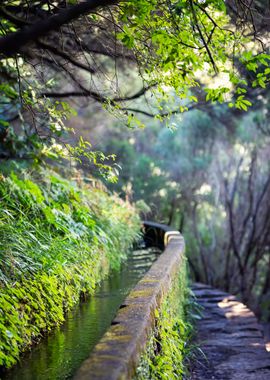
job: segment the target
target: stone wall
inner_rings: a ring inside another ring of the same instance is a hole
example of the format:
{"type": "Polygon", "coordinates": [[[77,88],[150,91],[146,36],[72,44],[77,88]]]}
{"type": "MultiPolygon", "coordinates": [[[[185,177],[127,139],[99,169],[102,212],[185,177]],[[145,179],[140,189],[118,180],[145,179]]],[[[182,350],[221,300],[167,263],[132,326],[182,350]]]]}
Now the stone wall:
{"type": "MultiPolygon", "coordinates": [[[[184,256],[184,241],[182,237],[179,233],[161,225],[155,225],[157,232],[157,236],[163,237],[163,244],[167,246],[164,251],[146,274],[129,295],[121,306],[118,313],[113,321],[111,326],[97,345],[91,355],[83,364],[76,374],[74,379],[79,380],[94,379],[103,380],[111,380],[130,379],[134,376],[138,364],[157,323],[156,318],[162,302],[169,292],[172,283],[179,272],[184,256]]],[[[154,226],[148,223],[147,228],[153,230],[154,226]]]]}

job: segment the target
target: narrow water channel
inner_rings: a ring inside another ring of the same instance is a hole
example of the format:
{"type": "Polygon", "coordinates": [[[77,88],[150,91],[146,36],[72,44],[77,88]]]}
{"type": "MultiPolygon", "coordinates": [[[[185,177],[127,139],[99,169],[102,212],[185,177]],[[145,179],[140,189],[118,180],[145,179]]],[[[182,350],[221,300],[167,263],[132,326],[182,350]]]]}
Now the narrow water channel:
{"type": "Polygon", "coordinates": [[[24,355],[19,364],[5,374],[0,376],[1,380],[58,380],[71,379],[76,371],[82,363],[89,355],[98,341],[109,327],[119,308],[119,307],[131,290],[142,277],[156,259],[160,253],[157,249],[150,248],[132,251],[128,259],[122,266],[120,271],[112,271],[108,278],[103,281],[97,288],[95,294],[87,300],[81,303],[68,313],[65,323],[58,329],[46,337],[28,353],[24,355]]]}

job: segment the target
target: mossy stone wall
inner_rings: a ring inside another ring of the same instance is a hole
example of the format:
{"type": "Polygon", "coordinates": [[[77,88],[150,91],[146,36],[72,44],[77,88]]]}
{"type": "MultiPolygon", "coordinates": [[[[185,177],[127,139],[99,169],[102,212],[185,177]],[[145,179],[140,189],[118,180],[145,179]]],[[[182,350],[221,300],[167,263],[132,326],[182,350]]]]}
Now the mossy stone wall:
{"type": "MultiPolygon", "coordinates": [[[[126,299],[112,323],[111,327],[105,334],[95,348],[92,354],[83,364],[75,376],[74,380],[85,380],[91,378],[91,380],[116,380],[129,379],[133,378],[141,364],[141,357],[146,351],[159,323],[163,323],[161,318],[170,317],[165,315],[166,303],[168,303],[175,285],[178,281],[180,268],[185,268],[184,249],[184,240],[180,235],[171,238],[165,250],[151,268],[126,299]]],[[[171,321],[174,327],[175,323],[171,321]]],[[[183,302],[179,299],[180,304],[183,302]]],[[[179,291],[181,287],[179,284],[179,291]]]]}

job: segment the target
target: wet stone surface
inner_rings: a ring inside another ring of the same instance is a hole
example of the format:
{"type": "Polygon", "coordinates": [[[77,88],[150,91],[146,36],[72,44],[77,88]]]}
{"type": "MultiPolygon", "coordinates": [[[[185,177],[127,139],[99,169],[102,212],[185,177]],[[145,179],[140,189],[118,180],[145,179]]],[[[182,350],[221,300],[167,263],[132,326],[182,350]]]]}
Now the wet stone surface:
{"type": "Polygon", "coordinates": [[[200,347],[204,354],[197,358],[191,371],[191,380],[270,380],[270,353],[266,351],[265,345],[262,334],[262,329],[253,313],[243,304],[237,301],[235,297],[206,285],[200,284],[194,284],[193,290],[197,298],[198,303],[203,307],[202,318],[197,325],[198,333],[196,342],[200,347]]]}

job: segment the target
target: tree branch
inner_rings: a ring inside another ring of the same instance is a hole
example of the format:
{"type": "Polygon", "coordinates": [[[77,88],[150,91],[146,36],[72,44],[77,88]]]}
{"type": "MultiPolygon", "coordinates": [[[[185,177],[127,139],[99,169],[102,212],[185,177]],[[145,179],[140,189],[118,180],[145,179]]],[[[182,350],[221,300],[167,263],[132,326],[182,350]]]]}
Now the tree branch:
{"type": "Polygon", "coordinates": [[[37,45],[41,47],[41,48],[49,51],[55,55],[56,55],[64,59],[73,65],[84,70],[93,74],[96,72],[90,65],[86,65],[74,59],[68,54],[61,50],[60,50],[53,46],[43,42],[39,41],[38,41],[37,45]]]}
{"type": "Polygon", "coordinates": [[[8,12],[6,8],[4,7],[0,7],[0,15],[7,19],[9,21],[13,24],[18,27],[26,27],[24,26],[31,24],[26,20],[22,19],[8,12]]]}
{"type": "MultiPolygon", "coordinates": [[[[138,98],[142,96],[148,91],[156,85],[154,84],[146,87],[144,87],[134,94],[130,96],[124,96],[112,98],[111,99],[100,94],[96,92],[88,90],[82,91],[72,91],[63,93],[51,92],[44,92],[40,95],[42,96],[52,98],[58,98],[79,97],[90,97],[101,103],[108,103],[113,104],[117,102],[123,102],[133,100],[138,98]]],[[[121,108],[123,109],[121,110],[127,110],[125,109],[121,108]]]]}
{"type": "Polygon", "coordinates": [[[148,117],[154,118],[156,117],[160,117],[164,118],[173,115],[188,111],[195,109],[201,109],[199,108],[203,106],[201,105],[208,106],[204,103],[202,104],[196,103],[194,103],[194,104],[186,106],[184,111],[181,111],[180,108],[177,108],[173,110],[167,112],[159,113],[154,113],[139,109],[130,107],[126,107],[120,108],[124,111],[139,113],[148,117]]]}
{"type": "Polygon", "coordinates": [[[26,45],[37,40],[52,31],[58,30],[62,26],[76,19],[85,14],[87,14],[99,7],[103,7],[116,4],[117,0],[88,0],[69,7],[68,7],[49,17],[43,20],[39,20],[30,26],[1,38],[0,41],[0,57],[10,57],[17,53],[22,52],[26,45]]]}

